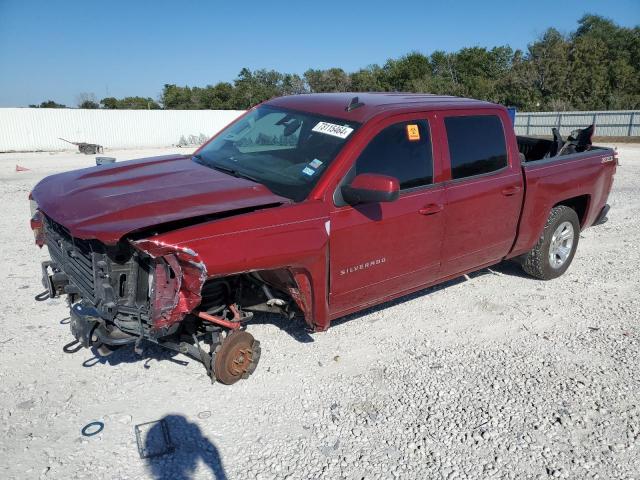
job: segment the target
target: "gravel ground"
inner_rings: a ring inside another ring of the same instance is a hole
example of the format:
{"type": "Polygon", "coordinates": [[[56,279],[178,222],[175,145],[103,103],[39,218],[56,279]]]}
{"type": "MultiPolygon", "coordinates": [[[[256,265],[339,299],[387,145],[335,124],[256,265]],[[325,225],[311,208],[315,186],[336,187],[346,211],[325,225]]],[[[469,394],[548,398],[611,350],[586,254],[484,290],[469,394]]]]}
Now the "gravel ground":
{"type": "MultiPolygon", "coordinates": [[[[414,478],[418,479],[493,478],[640,478],[640,292],[640,145],[620,145],[621,163],[612,192],[610,222],[582,233],[577,255],[567,275],[547,283],[526,277],[511,263],[502,264],[335,323],[328,332],[308,336],[300,326],[268,318],[249,329],[264,347],[260,366],[251,378],[230,387],[210,384],[200,363],[147,345],[141,358],[127,347],[102,360],[86,349],[69,355],[61,348],[71,340],[65,303],[56,299],[38,303],[40,262],[47,255],[32,244],[27,197],[30,188],[44,175],[92,164],[93,157],[70,153],[0,154],[0,230],[5,259],[0,306],[0,405],[0,478],[293,478],[414,478]],[[165,418],[177,450],[154,460],[139,459],[133,425],[165,418]],[[82,437],[81,427],[94,420],[104,421],[104,430],[93,437],[82,437]],[[16,164],[32,169],[16,173],[16,164]]],[[[121,159],[168,152],[158,150],[109,152],[121,159]]]]}

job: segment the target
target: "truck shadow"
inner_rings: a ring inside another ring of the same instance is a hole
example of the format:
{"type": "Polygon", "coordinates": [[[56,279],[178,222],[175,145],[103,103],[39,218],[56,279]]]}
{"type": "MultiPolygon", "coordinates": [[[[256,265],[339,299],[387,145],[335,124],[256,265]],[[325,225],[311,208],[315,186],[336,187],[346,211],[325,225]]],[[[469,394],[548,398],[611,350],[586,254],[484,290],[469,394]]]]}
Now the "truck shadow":
{"type": "Polygon", "coordinates": [[[164,445],[165,454],[161,454],[163,445],[158,446],[158,439],[163,439],[164,435],[161,421],[155,422],[144,438],[144,450],[148,452],[160,451],[161,456],[154,456],[146,459],[148,471],[154,480],[188,480],[196,477],[196,471],[201,461],[209,470],[202,478],[210,478],[218,480],[226,480],[227,476],[218,450],[214,444],[204,435],[197,424],[191,422],[181,415],[166,415],[163,419],[168,430],[168,437],[169,445],[164,445]]]}
{"type": "Polygon", "coordinates": [[[509,276],[519,277],[525,279],[533,281],[540,281],[535,279],[522,270],[522,267],[515,261],[508,260],[500,263],[491,267],[484,269],[491,273],[491,270],[509,276]]]}
{"type": "MultiPolygon", "coordinates": [[[[516,262],[510,261],[504,261],[498,264],[459,277],[381,304],[370,307],[358,312],[333,320],[331,325],[335,326],[374,313],[381,311],[395,305],[410,301],[467,281],[467,277],[472,280],[487,275],[501,275],[518,277],[529,280],[534,280],[524,272],[516,262]]],[[[315,341],[302,317],[297,317],[292,321],[275,314],[261,313],[256,315],[250,324],[269,324],[277,327],[301,343],[310,343],[315,341]]]]}
{"type": "Polygon", "coordinates": [[[169,361],[185,367],[189,362],[185,360],[181,360],[175,357],[179,355],[183,358],[188,358],[174,351],[163,348],[153,343],[144,341],[143,344],[143,350],[142,355],[136,354],[132,345],[127,345],[117,348],[109,356],[101,356],[95,347],[91,347],[91,351],[94,356],[86,360],[82,363],[83,367],[88,368],[98,365],[103,365],[107,364],[113,366],[123,363],[138,363],[143,361],[145,370],[151,368],[150,362],[153,360],[158,361],[169,361]]]}
{"type": "Polygon", "coordinates": [[[263,324],[267,324],[276,326],[283,332],[289,335],[300,343],[310,343],[314,342],[314,338],[310,333],[309,329],[302,317],[296,317],[290,320],[280,315],[268,313],[255,314],[254,318],[250,323],[250,325],[263,324]]]}

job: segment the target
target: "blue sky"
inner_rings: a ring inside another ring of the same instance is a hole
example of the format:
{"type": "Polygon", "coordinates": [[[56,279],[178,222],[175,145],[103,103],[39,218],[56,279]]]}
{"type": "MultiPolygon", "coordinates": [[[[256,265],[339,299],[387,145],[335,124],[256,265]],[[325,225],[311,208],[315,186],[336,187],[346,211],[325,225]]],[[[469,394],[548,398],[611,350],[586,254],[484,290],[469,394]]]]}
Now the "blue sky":
{"type": "Polygon", "coordinates": [[[197,86],[233,80],[242,67],[276,69],[283,72],[302,73],[309,68],[341,67],[350,71],[416,50],[427,54],[437,49],[453,51],[466,46],[493,46],[506,44],[523,49],[550,25],[565,33],[575,30],[577,20],[586,12],[604,15],[624,26],[640,25],[640,0],[546,0],[519,2],[514,0],[398,1],[343,1],[323,0],[319,2],[246,1],[242,2],[139,0],[80,1],[0,0],[0,106],[23,106],[49,99],[74,106],[79,92],[93,92],[97,97],[134,95],[158,97],[164,83],[197,86]]]}

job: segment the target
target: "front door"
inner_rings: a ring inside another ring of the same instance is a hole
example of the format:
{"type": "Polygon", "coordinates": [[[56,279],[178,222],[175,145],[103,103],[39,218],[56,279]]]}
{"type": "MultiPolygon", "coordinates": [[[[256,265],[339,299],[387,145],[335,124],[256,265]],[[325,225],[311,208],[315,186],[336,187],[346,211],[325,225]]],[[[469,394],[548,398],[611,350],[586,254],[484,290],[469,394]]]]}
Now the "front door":
{"type": "Polygon", "coordinates": [[[444,190],[442,185],[434,184],[434,162],[428,116],[414,114],[388,119],[371,135],[368,143],[359,156],[344,183],[361,173],[377,173],[398,178],[401,190],[399,199],[393,202],[350,206],[341,201],[341,195],[336,195],[334,208],[330,215],[330,312],[334,317],[358,307],[379,302],[397,293],[408,291],[435,279],[440,266],[440,252],[444,226],[443,216],[444,190]]]}

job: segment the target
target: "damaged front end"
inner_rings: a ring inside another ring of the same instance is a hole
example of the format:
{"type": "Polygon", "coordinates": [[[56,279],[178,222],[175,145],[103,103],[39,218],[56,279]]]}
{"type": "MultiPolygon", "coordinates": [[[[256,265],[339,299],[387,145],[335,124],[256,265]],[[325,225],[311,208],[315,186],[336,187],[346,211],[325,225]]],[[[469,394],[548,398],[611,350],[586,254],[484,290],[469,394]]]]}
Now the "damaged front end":
{"type": "Polygon", "coordinates": [[[73,238],[66,229],[41,213],[39,217],[42,238],[50,253],[51,261],[43,262],[43,282],[50,298],[66,294],[71,310],[71,330],[78,343],[85,347],[95,347],[100,354],[106,355],[122,345],[133,344],[140,353],[142,340],[147,340],[187,355],[202,362],[213,380],[217,379],[225,383],[232,383],[251,374],[257,365],[260,353],[259,343],[243,330],[243,323],[251,318],[251,313],[242,311],[234,302],[234,288],[223,280],[207,284],[207,269],[197,254],[191,250],[149,239],[122,241],[115,245],[106,245],[98,241],[73,238]]]}
{"type": "Polygon", "coordinates": [[[153,274],[149,292],[152,327],[157,331],[166,331],[174,324],[183,320],[186,314],[190,313],[200,304],[202,299],[201,294],[202,288],[207,278],[206,268],[195,252],[189,249],[169,245],[153,240],[138,240],[130,243],[138,249],[147,254],[153,261],[153,274]]]}

